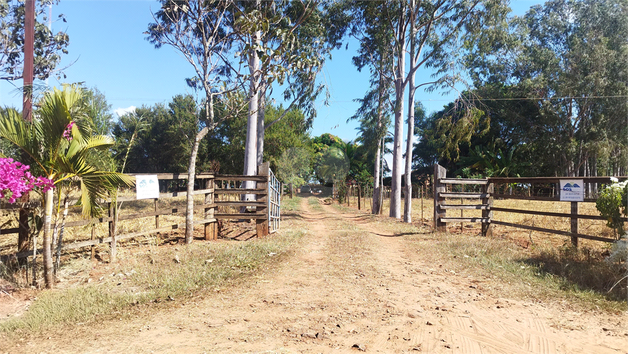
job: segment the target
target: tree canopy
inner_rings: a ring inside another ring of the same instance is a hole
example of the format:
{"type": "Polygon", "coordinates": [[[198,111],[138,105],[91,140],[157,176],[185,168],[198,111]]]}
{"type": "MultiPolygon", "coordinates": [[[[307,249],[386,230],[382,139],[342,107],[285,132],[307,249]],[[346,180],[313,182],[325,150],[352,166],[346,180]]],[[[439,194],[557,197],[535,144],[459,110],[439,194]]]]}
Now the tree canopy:
{"type": "MultiPolygon", "coordinates": [[[[0,0],[0,57],[0,79],[11,81],[21,79],[23,74],[24,48],[24,1],[12,0],[0,0]]],[[[34,54],[34,77],[43,80],[55,74],[62,77],[62,72],[57,67],[61,59],[61,54],[68,54],[69,36],[65,31],[51,32],[46,22],[50,20],[47,16],[47,6],[58,4],[59,0],[41,0],[36,2],[36,8],[34,54]]],[[[64,15],[59,15],[57,19],[66,22],[64,15]]]]}

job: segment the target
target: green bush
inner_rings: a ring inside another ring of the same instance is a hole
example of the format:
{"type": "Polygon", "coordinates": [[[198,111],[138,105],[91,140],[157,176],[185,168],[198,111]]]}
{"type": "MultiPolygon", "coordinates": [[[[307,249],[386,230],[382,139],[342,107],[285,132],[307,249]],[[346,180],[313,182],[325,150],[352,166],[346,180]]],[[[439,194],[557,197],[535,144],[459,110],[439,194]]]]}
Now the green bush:
{"type": "Polygon", "coordinates": [[[624,234],[624,223],[622,220],[622,216],[628,216],[627,209],[628,182],[625,181],[621,183],[615,183],[606,187],[601,191],[596,203],[596,207],[607,221],[607,226],[613,228],[616,232],[616,236],[618,237],[624,234]]]}

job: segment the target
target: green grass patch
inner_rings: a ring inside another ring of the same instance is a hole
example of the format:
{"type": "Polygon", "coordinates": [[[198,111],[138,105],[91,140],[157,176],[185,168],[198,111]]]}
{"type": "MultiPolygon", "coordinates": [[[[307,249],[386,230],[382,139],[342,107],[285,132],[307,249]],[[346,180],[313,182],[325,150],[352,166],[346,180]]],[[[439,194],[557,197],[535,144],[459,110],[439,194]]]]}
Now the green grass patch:
{"type": "Polygon", "coordinates": [[[281,201],[281,210],[283,213],[288,212],[295,212],[300,211],[300,206],[302,199],[301,197],[295,197],[291,198],[284,196],[281,201]]]}
{"type": "Polygon", "coordinates": [[[309,207],[315,211],[323,211],[323,209],[321,205],[320,206],[319,198],[315,197],[308,197],[308,203],[309,207]]]}

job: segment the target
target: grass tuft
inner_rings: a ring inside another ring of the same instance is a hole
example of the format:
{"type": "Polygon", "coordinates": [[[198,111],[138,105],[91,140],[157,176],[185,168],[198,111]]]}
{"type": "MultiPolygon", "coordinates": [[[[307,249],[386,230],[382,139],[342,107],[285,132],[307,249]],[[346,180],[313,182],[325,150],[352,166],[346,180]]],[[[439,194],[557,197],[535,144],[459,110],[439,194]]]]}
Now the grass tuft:
{"type": "Polygon", "coordinates": [[[292,212],[299,211],[300,209],[300,204],[302,200],[302,198],[300,197],[296,197],[296,196],[292,198],[282,198],[281,211],[285,213],[286,212],[292,212]]]}

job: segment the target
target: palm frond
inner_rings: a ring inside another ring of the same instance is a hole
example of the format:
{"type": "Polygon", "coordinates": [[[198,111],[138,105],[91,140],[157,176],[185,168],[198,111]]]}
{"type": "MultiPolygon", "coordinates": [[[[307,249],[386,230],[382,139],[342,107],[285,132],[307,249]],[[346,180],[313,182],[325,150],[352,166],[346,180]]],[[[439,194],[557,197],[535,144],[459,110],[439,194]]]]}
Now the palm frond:
{"type": "Polygon", "coordinates": [[[135,179],[130,176],[115,172],[99,171],[93,171],[79,176],[81,181],[81,198],[80,203],[82,206],[82,211],[85,216],[100,216],[103,209],[102,201],[107,199],[109,193],[115,190],[120,186],[125,186],[130,187],[134,185],[135,179]]]}
{"type": "Polygon", "coordinates": [[[5,114],[0,115],[0,137],[9,141],[26,153],[43,169],[45,167],[39,163],[41,160],[41,146],[38,131],[37,122],[29,123],[24,120],[18,112],[10,108],[5,114]]]}

